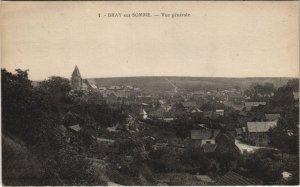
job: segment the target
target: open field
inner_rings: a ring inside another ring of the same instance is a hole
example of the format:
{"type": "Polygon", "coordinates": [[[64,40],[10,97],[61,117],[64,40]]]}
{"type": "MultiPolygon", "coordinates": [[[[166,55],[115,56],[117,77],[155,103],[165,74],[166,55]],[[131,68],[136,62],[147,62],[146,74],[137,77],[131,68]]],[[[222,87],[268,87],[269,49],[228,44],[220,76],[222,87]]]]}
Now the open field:
{"type": "Polygon", "coordinates": [[[99,87],[103,86],[120,85],[133,85],[140,88],[145,89],[150,89],[154,90],[158,89],[166,91],[169,90],[173,90],[173,86],[165,79],[169,80],[177,86],[179,90],[184,90],[188,91],[204,89],[228,89],[233,88],[237,86],[243,89],[248,87],[254,83],[258,83],[263,84],[267,82],[272,83],[277,87],[285,85],[290,78],[222,78],[200,77],[120,77],[116,78],[96,78],[94,79],[99,87]]]}

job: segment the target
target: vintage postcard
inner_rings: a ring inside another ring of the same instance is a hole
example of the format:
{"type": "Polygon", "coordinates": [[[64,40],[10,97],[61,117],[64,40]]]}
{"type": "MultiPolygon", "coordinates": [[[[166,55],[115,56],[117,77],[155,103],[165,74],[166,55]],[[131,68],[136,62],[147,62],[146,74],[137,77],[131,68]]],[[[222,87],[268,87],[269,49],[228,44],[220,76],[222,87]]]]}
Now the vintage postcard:
{"type": "Polygon", "coordinates": [[[39,186],[43,185],[52,186],[159,186],[195,186],[299,185],[299,1],[124,1],[39,2],[2,1],[1,6],[1,114],[2,184],[12,186],[39,186]]]}

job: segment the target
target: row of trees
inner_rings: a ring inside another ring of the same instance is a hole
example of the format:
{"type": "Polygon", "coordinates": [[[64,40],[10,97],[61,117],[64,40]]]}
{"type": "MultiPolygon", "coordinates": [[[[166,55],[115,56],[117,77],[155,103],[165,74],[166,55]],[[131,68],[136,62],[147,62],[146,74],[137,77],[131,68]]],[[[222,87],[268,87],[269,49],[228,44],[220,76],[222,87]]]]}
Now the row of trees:
{"type": "MultiPolygon", "coordinates": [[[[275,88],[274,84],[268,82],[262,85],[263,84],[255,83],[251,84],[249,88],[244,91],[244,93],[245,95],[250,97],[251,100],[256,101],[266,101],[266,99],[273,97],[271,96],[276,96],[275,92],[299,92],[299,79],[290,79],[285,86],[283,86],[278,89],[275,88]]],[[[277,93],[277,96],[282,94],[284,93],[277,93]]]]}
{"type": "Polygon", "coordinates": [[[271,97],[274,92],[276,91],[275,86],[271,83],[266,83],[263,85],[262,85],[258,83],[253,83],[248,89],[244,91],[244,93],[245,95],[250,97],[251,99],[256,101],[271,97]]]}

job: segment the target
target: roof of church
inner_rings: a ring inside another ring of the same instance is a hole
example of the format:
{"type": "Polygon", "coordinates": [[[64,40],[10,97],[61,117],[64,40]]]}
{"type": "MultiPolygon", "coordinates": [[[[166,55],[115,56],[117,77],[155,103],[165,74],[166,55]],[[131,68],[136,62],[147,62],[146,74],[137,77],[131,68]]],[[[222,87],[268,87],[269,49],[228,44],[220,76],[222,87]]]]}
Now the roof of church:
{"type": "Polygon", "coordinates": [[[74,70],[72,74],[72,76],[77,76],[81,77],[81,75],[77,66],[78,65],[76,65],[74,70]]]}

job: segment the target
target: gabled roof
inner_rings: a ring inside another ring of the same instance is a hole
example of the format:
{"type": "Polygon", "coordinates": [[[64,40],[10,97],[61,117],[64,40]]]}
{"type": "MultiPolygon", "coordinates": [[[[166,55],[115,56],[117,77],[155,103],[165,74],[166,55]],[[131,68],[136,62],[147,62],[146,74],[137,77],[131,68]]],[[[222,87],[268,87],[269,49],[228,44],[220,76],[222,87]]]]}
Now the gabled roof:
{"type": "Polygon", "coordinates": [[[206,139],[215,139],[216,137],[220,132],[220,130],[218,129],[202,129],[198,130],[191,130],[191,139],[197,140],[198,138],[199,140],[206,139]]]}
{"type": "Polygon", "coordinates": [[[182,102],[182,105],[185,107],[197,107],[197,106],[196,102],[192,101],[184,101],[186,102],[182,102]]]}
{"type": "Polygon", "coordinates": [[[70,111],[69,111],[65,114],[64,115],[62,119],[65,120],[67,120],[71,118],[72,119],[76,119],[80,116],[77,115],[79,114],[73,113],[70,111]]]}
{"type": "Polygon", "coordinates": [[[264,122],[247,122],[248,133],[249,132],[268,132],[270,128],[274,127],[278,124],[277,123],[276,121],[268,121],[264,122]]]}
{"type": "Polygon", "coordinates": [[[107,94],[107,97],[113,98],[117,98],[118,97],[114,91],[109,92],[105,93],[107,94]]]}
{"type": "Polygon", "coordinates": [[[134,87],[130,85],[127,85],[126,88],[129,89],[134,89],[134,87]]]}
{"type": "Polygon", "coordinates": [[[72,74],[72,76],[76,76],[81,77],[81,75],[77,66],[78,65],[76,65],[74,70],[72,74]]]}
{"type": "Polygon", "coordinates": [[[88,85],[84,82],[82,84],[81,90],[87,90],[88,89],[88,85]]]}
{"type": "Polygon", "coordinates": [[[187,112],[194,113],[202,113],[203,111],[196,107],[189,107],[187,110],[187,112]]]}
{"type": "Polygon", "coordinates": [[[191,139],[208,139],[212,135],[210,130],[206,130],[202,129],[204,130],[191,130],[191,139]]]}
{"type": "Polygon", "coordinates": [[[107,89],[114,90],[119,90],[123,88],[120,86],[111,86],[107,89]]]}
{"type": "Polygon", "coordinates": [[[266,119],[268,119],[270,121],[274,121],[279,119],[280,118],[280,114],[265,114],[266,119]]]}
{"type": "Polygon", "coordinates": [[[97,84],[95,80],[93,79],[86,79],[88,85],[89,84],[93,89],[97,89],[97,84]]]}
{"type": "Polygon", "coordinates": [[[97,89],[97,86],[94,84],[90,84],[90,85],[93,89],[97,89]]]}
{"type": "Polygon", "coordinates": [[[230,171],[223,176],[217,179],[216,184],[216,185],[225,186],[235,186],[252,185],[257,185],[259,184],[255,181],[242,176],[232,171],[230,171]]]}
{"type": "Polygon", "coordinates": [[[82,129],[81,128],[78,123],[77,125],[69,126],[69,128],[77,132],[78,132],[82,129]]]}
{"type": "Polygon", "coordinates": [[[93,84],[97,85],[96,81],[94,80],[96,79],[86,79],[89,84],[93,84]]]}

